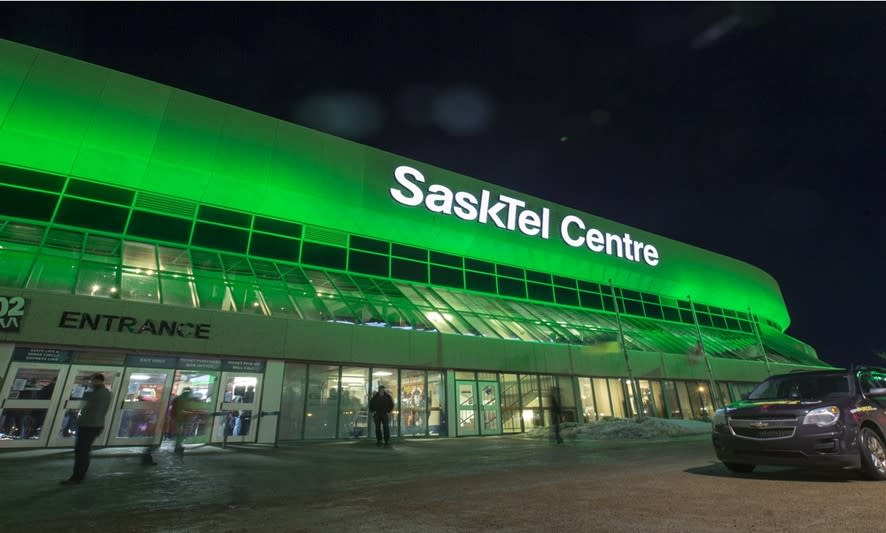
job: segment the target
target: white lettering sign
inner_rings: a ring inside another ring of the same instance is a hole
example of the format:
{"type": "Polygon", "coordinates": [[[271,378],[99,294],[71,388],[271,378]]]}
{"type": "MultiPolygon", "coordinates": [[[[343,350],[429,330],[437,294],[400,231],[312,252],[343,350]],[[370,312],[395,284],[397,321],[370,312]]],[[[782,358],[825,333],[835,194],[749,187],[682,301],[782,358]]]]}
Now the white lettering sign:
{"type": "MultiPolygon", "coordinates": [[[[430,184],[425,189],[426,178],[419,170],[405,165],[395,168],[394,179],[398,185],[389,189],[391,197],[402,206],[416,207],[422,205],[431,212],[446,215],[453,215],[463,220],[493,225],[501,229],[547,240],[550,234],[550,209],[544,206],[539,210],[528,209],[525,201],[502,194],[495,196],[493,192],[482,188],[479,195],[466,191],[455,191],[441,184],[430,184]]],[[[570,247],[586,247],[592,252],[601,253],[634,262],[642,262],[653,267],[659,264],[659,252],[654,245],[633,239],[629,233],[613,234],[594,228],[588,228],[582,219],[573,215],[566,215],[560,223],[560,238],[570,247]]]]}

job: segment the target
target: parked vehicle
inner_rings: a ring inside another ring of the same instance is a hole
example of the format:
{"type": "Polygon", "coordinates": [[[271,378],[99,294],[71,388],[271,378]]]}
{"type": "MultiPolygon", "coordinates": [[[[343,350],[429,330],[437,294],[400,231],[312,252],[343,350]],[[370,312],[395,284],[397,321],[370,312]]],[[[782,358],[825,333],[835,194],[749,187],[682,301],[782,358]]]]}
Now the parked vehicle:
{"type": "Polygon", "coordinates": [[[757,464],[821,467],[858,468],[869,479],[886,480],[886,388],[886,369],[864,367],[850,370],[839,369],[775,375],[762,382],[742,399],[716,411],[712,420],[712,440],[717,456],[730,471],[741,473],[752,472],[757,464]]]}

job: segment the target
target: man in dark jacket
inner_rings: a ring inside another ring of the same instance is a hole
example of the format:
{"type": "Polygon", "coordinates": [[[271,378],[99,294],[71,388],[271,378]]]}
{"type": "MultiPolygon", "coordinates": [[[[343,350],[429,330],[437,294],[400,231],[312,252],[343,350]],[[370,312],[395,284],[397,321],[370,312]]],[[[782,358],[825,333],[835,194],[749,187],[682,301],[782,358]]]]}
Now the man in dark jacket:
{"type": "Polygon", "coordinates": [[[91,377],[91,390],[84,395],[85,405],[81,410],[79,417],[74,450],[75,456],[73,474],[69,479],[60,482],[64,485],[72,485],[79,484],[84,480],[89,466],[91,448],[94,441],[103,431],[105,419],[111,400],[111,394],[104,384],[104,375],[97,373],[91,377]]]}
{"type": "Polygon", "coordinates": [[[386,391],[384,386],[379,385],[378,390],[371,398],[369,404],[369,410],[373,415],[377,442],[377,446],[381,446],[383,441],[385,446],[389,446],[390,434],[390,415],[394,408],[393,397],[386,391]]]}

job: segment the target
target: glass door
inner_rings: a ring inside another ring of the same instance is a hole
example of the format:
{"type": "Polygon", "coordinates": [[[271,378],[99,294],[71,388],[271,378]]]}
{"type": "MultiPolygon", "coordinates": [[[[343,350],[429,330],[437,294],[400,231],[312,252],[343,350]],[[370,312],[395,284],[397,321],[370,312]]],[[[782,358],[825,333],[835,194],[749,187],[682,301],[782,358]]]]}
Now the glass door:
{"type": "Polygon", "coordinates": [[[162,434],[168,403],[168,393],[175,370],[169,369],[145,368],[128,368],[122,381],[123,385],[117,399],[117,409],[108,442],[109,445],[141,445],[158,444],[162,434]]]}
{"type": "MultiPolygon", "coordinates": [[[[77,429],[77,422],[80,411],[85,405],[84,396],[90,386],[91,377],[97,373],[103,374],[105,378],[105,386],[111,393],[111,403],[105,417],[104,427],[108,429],[112,417],[122,371],[120,367],[112,367],[76,365],[71,367],[66,381],[62,391],[61,402],[49,440],[49,445],[55,447],[70,447],[74,446],[77,429]]],[[[108,437],[109,431],[104,431],[96,440],[95,445],[102,445],[108,437]]]]}
{"type": "Polygon", "coordinates": [[[57,384],[64,381],[67,375],[68,364],[26,363],[12,363],[0,397],[0,448],[19,447],[41,447],[47,444],[61,389],[57,384]]]}
{"type": "Polygon", "coordinates": [[[480,395],[480,434],[485,435],[499,434],[502,432],[500,411],[499,390],[499,384],[495,381],[478,381],[478,388],[480,395]]]}
{"type": "MultiPolygon", "coordinates": [[[[184,392],[189,391],[191,399],[184,408],[184,418],[182,422],[182,429],[184,433],[183,444],[205,444],[209,442],[214,413],[216,405],[221,372],[205,370],[177,370],[171,389],[170,407],[174,400],[184,392]]],[[[172,409],[168,408],[165,412],[165,424],[166,438],[174,439],[177,426],[172,417],[172,409]]]]}
{"type": "Polygon", "coordinates": [[[456,381],[456,390],[458,406],[458,420],[457,435],[461,436],[478,435],[477,410],[477,385],[475,381],[456,381]]]}
{"type": "Polygon", "coordinates": [[[227,442],[254,442],[256,437],[256,423],[258,419],[262,378],[262,374],[256,373],[234,372],[223,372],[221,376],[217,411],[220,415],[214,417],[212,436],[212,442],[223,442],[226,437],[227,442]]]}

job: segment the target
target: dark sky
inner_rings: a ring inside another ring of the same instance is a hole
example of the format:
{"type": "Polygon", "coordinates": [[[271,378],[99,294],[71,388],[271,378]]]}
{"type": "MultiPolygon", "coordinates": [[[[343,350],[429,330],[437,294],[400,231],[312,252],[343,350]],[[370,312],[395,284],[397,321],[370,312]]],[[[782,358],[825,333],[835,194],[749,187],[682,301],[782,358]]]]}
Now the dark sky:
{"type": "Polygon", "coordinates": [[[1,37],[68,55],[318,129],[744,260],[771,273],[780,284],[793,321],[788,333],[812,345],[826,362],[880,362],[875,353],[886,350],[882,310],[886,301],[886,217],[882,206],[886,155],[886,4],[516,3],[363,3],[187,4],[150,2],[126,4],[3,4],[0,8],[1,37]]]}

